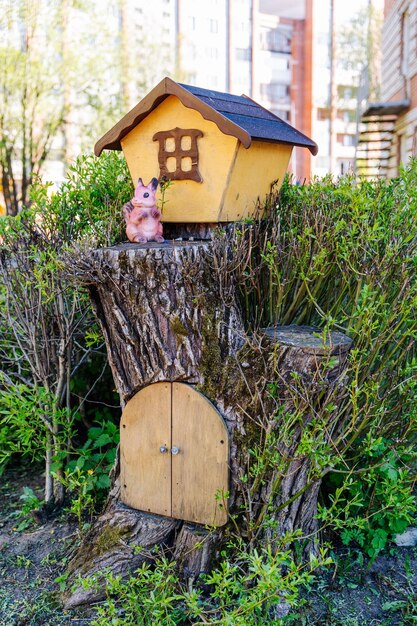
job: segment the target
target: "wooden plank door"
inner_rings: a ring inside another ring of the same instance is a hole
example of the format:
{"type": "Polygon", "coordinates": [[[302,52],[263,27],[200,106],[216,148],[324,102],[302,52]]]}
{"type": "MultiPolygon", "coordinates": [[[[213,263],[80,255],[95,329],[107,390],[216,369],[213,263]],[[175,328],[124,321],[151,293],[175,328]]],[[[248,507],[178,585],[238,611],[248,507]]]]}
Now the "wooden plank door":
{"type": "Polygon", "coordinates": [[[225,494],[228,490],[228,468],[229,456],[228,433],[223,419],[208,399],[189,385],[180,383],[173,383],[172,394],[172,517],[202,524],[221,526],[227,522],[227,503],[216,499],[217,494],[225,494]]]}
{"type": "Polygon", "coordinates": [[[133,508],[171,517],[171,406],[172,402],[171,393],[171,383],[164,382],[151,385],[141,390],[127,403],[122,415],[120,431],[121,479],[121,500],[133,508]]]}

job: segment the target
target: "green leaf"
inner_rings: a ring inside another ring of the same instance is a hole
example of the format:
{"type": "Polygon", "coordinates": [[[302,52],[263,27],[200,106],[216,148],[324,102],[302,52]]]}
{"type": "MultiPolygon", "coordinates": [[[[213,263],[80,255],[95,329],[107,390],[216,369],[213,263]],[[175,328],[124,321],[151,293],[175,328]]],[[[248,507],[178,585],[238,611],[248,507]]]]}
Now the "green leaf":
{"type": "Polygon", "coordinates": [[[403,600],[395,600],[393,601],[387,602],[382,605],[382,609],[385,611],[397,611],[401,610],[407,606],[407,602],[403,600]]]}
{"type": "Polygon", "coordinates": [[[96,439],[102,434],[103,430],[102,428],[96,427],[90,427],[88,431],[88,438],[92,440],[94,440],[96,439]]]}
{"type": "Polygon", "coordinates": [[[76,461],[76,468],[80,469],[80,471],[84,467],[86,462],[86,458],[84,456],[80,456],[76,461]]]}
{"type": "Polygon", "coordinates": [[[92,446],[94,449],[102,447],[108,444],[113,442],[112,438],[106,433],[102,433],[94,442],[93,446],[92,446]]]}
{"type": "Polygon", "coordinates": [[[110,480],[109,476],[106,474],[101,474],[98,478],[96,482],[96,486],[99,488],[103,489],[107,489],[109,488],[111,483],[110,480]]]}

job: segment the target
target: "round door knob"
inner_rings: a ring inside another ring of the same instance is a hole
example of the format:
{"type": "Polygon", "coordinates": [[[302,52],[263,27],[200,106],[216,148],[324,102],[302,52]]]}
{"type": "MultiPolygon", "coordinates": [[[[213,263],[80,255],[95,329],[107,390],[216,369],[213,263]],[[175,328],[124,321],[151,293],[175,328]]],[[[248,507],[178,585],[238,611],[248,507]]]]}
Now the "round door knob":
{"type": "Polygon", "coordinates": [[[171,448],[171,452],[174,456],[175,455],[179,454],[180,450],[178,447],[175,446],[171,448]]]}
{"type": "Polygon", "coordinates": [[[161,445],[159,449],[160,453],[166,453],[168,452],[168,448],[164,445],[161,445]]]}

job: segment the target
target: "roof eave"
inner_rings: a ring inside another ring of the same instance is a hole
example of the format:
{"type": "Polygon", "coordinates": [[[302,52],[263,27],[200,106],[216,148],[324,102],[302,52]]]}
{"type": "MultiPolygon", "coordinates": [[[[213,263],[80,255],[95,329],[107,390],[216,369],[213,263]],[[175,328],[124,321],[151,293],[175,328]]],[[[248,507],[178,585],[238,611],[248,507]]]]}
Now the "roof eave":
{"type": "Polygon", "coordinates": [[[169,86],[168,81],[172,82],[169,78],[165,78],[157,85],[130,111],[106,133],[97,141],[94,147],[94,153],[99,157],[104,149],[115,150],[121,150],[121,139],[141,121],[154,107],[157,100],[161,102],[169,95],[169,86]]]}
{"type": "Polygon", "coordinates": [[[206,120],[214,122],[221,132],[234,136],[247,148],[251,145],[252,139],[248,132],[219,113],[170,78],[166,77],[146,96],[95,144],[94,153],[99,157],[104,149],[121,150],[121,140],[141,121],[169,95],[175,95],[184,106],[197,110],[206,120]]]}
{"type": "Polygon", "coordinates": [[[317,156],[319,148],[317,144],[311,140],[310,144],[300,142],[296,142],[279,140],[275,140],[267,139],[263,138],[253,137],[253,140],[263,141],[264,142],[275,143],[288,146],[293,147],[307,148],[313,156],[317,156]]]}
{"type": "Polygon", "coordinates": [[[319,148],[318,150],[318,146],[314,141],[314,146],[309,146],[303,145],[299,147],[307,147],[310,152],[313,156],[316,156],[318,154],[319,148]]]}
{"type": "Polygon", "coordinates": [[[374,103],[369,104],[367,108],[362,115],[363,118],[373,116],[394,115],[398,115],[406,111],[410,108],[411,104],[411,99],[404,99],[397,101],[390,101],[374,103]]]}

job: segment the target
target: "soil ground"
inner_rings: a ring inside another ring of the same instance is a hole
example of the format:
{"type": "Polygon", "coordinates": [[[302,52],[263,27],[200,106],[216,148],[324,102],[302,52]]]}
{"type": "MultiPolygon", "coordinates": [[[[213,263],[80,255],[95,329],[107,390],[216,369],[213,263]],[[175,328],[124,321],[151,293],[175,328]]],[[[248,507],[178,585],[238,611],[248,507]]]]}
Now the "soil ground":
{"type": "Polygon", "coordinates": [[[64,576],[68,558],[78,539],[76,521],[71,522],[65,513],[39,524],[30,513],[22,514],[24,488],[29,487],[40,499],[42,495],[42,482],[41,471],[34,467],[7,471],[0,479],[0,626],[88,626],[91,622],[87,612],[81,610],[77,616],[74,612],[63,612],[59,600],[59,577],[64,576]]]}
{"type": "Polygon", "coordinates": [[[324,574],[317,578],[312,588],[303,592],[303,605],[289,617],[288,623],[300,626],[417,626],[417,548],[399,548],[395,546],[377,558],[374,563],[362,562],[357,551],[344,549],[337,550],[332,554],[335,564],[324,574]]]}
{"type": "MultiPolygon", "coordinates": [[[[29,486],[40,498],[42,494],[42,480],[39,468],[11,469],[1,478],[0,489],[0,626],[89,626],[93,622],[94,608],[65,612],[59,603],[59,586],[64,584],[66,564],[78,540],[77,524],[65,512],[48,520],[34,520],[30,513],[22,514],[24,488],[29,486]]],[[[286,623],[298,626],[417,626],[417,548],[393,548],[369,565],[355,550],[339,549],[333,553],[335,565],[318,577],[312,587],[303,591],[301,606],[286,618],[286,623]]]]}

